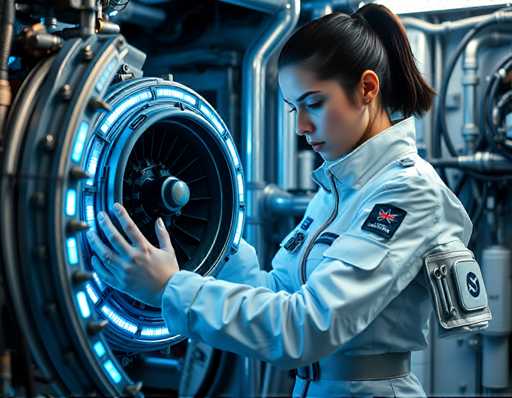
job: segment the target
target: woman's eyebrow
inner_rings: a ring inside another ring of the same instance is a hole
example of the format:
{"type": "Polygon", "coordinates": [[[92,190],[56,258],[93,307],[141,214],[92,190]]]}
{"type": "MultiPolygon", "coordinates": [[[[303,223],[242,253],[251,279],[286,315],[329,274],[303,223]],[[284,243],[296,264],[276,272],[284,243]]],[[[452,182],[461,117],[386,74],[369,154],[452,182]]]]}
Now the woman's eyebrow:
{"type": "Polygon", "coordinates": [[[321,91],[315,90],[317,91],[308,91],[304,93],[299,97],[298,97],[296,101],[299,102],[303,100],[307,97],[311,95],[319,93],[321,91]]]}
{"type": "MultiPolygon", "coordinates": [[[[317,90],[315,91],[307,91],[297,98],[296,102],[300,102],[306,98],[307,97],[314,94],[320,93],[321,92],[317,90]]],[[[293,106],[293,104],[289,101],[287,99],[283,98],[283,99],[288,105],[293,106]]]]}

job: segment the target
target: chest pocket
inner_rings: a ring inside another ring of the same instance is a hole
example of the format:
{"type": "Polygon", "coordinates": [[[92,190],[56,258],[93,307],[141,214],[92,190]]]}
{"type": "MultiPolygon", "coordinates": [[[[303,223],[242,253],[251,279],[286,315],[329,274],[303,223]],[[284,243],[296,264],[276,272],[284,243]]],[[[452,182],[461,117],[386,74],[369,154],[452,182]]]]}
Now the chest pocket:
{"type": "Polygon", "coordinates": [[[306,260],[306,278],[308,278],[311,273],[324,259],[323,254],[333,243],[337,239],[339,235],[335,233],[331,232],[322,232],[316,239],[306,260]]]}
{"type": "Polygon", "coordinates": [[[389,251],[389,247],[382,243],[364,238],[364,237],[348,234],[343,234],[322,254],[325,258],[338,260],[362,270],[367,271],[371,271],[375,269],[383,262],[389,251]]]}

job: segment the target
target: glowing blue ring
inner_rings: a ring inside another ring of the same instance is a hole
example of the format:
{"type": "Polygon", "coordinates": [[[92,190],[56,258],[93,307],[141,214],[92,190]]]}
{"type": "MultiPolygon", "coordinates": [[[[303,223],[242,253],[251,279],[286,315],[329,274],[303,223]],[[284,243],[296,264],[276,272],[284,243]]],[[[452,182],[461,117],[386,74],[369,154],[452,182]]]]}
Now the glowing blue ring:
{"type": "MultiPolygon", "coordinates": [[[[155,101],[169,100],[182,103],[186,107],[200,114],[213,128],[218,135],[219,143],[223,143],[227,149],[226,154],[234,168],[231,175],[235,192],[236,202],[240,207],[239,211],[233,214],[235,225],[231,231],[232,247],[237,248],[242,234],[244,219],[243,203],[244,197],[243,178],[240,161],[232,139],[222,120],[211,106],[186,88],[176,84],[169,85],[165,82],[165,85],[138,88],[125,97],[118,95],[112,97],[120,101],[113,101],[113,108],[111,112],[100,115],[99,121],[94,123],[96,134],[90,135],[89,142],[84,142],[82,151],[86,153],[84,161],[85,168],[91,178],[86,180],[85,184],[92,187],[95,180],[97,170],[107,152],[103,150],[109,146],[108,142],[113,139],[112,134],[121,119],[126,120],[125,114],[136,115],[138,109],[145,107],[155,101]],[[99,141],[98,137],[106,137],[99,141]]],[[[167,337],[172,337],[164,323],[159,323],[163,326],[150,326],[146,323],[132,323],[111,307],[94,307],[102,315],[111,321],[110,324],[124,333],[148,339],[148,343],[152,341],[164,341],[167,337]]],[[[95,228],[95,194],[86,190],[81,196],[82,208],[87,222],[91,228],[95,228]]],[[[95,280],[88,284],[85,290],[92,303],[97,303],[104,287],[95,274],[95,280]]]]}

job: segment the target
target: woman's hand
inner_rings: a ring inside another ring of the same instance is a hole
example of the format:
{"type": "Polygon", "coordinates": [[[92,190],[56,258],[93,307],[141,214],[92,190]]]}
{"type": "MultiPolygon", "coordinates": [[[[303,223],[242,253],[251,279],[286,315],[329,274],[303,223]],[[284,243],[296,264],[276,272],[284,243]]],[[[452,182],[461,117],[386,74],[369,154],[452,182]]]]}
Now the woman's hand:
{"type": "Polygon", "coordinates": [[[142,302],[158,308],[161,304],[161,298],[167,282],[179,269],[174,250],[168,233],[160,217],[155,224],[155,228],[160,248],[153,246],[144,236],[127,213],[126,209],[117,202],[114,206],[114,213],[131,244],[126,240],[113,224],[108,215],[103,212],[98,213],[98,222],[106,237],[114,250],[105,245],[92,229],[86,233],[91,246],[98,257],[92,256],[92,264],[99,277],[106,283],[116,289],[121,291],[142,302]]]}

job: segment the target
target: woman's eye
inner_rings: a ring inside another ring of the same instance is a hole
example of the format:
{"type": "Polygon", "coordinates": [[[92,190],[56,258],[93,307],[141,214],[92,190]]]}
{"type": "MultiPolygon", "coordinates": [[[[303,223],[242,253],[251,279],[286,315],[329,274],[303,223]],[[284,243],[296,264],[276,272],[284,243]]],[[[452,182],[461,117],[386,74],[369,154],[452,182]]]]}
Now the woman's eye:
{"type": "Polygon", "coordinates": [[[289,108],[288,112],[291,113],[296,112],[296,108],[292,107],[289,107],[289,108]]]}
{"type": "Polygon", "coordinates": [[[307,107],[312,109],[316,109],[321,107],[324,103],[324,101],[322,100],[318,100],[320,101],[317,101],[306,104],[307,107]]]}

